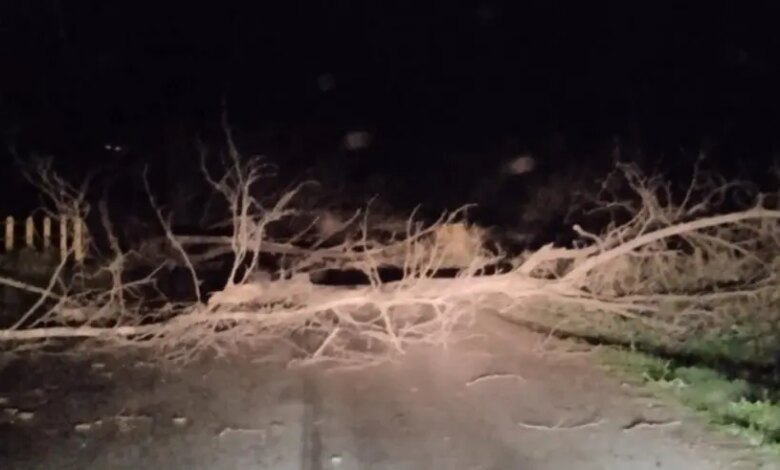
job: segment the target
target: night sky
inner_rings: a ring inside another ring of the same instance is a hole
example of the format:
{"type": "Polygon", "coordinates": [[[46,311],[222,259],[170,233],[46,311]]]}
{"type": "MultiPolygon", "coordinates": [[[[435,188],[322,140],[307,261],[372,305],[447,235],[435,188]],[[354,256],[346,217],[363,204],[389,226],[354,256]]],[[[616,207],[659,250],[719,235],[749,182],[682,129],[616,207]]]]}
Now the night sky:
{"type": "Polygon", "coordinates": [[[0,8],[0,125],[5,146],[58,155],[86,168],[101,157],[96,150],[106,140],[122,142],[149,155],[172,139],[212,133],[219,127],[221,103],[226,103],[231,124],[245,136],[262,135],[258,147],[298,135],[311,162],[332,143],[329,137],[351,129],[369,129],[381,145],[382,160],[392,159],[405,171],[424,160],[438,163],[458,158],[497,158],[498,154],[527,151],[543,154],[556,139],[565,139],[569,155],[592,155],[618,138],[653,153],[696,152],[704,147],[723,159],[767,158],[776,152],[780,77],[780,37],[776,2],[563,2],[541,1],[426,2],[334,0],[227,2],[184,2],[28,0],[3,2],[0,8]]]}

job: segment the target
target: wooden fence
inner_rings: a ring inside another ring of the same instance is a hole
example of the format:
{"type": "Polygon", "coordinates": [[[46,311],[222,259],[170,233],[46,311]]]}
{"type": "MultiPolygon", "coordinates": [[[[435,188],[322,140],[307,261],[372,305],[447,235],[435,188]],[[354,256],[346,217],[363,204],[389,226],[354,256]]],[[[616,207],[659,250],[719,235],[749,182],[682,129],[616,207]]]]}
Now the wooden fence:
{"type": "MultiPolygon", "coordinates": [[[[86,233],[84,221],[79,218],[71,218],[62,216],[56,219],[58,229],[54,239],[59,242],[59,250],[60,260],[65,260],[72,254],[75,261],[81,263],[85,260],[86,233]]],[[[35,250],[41,249],[46,252],[52,249],[52,229],[53,219],[47,216],[43,217],[40,223],[40,231],[36,230],[36,219],[31,216],[24,219],[24,230],[23,247],[35,250]],[[38,247],[35,242],[39,242],[38,247]]],[[[3,240],[6,254],[12,252],[21,247],[17,242],[17,226],[20,225],[14,217],[9,216],[5,219],[3,240]]]]}

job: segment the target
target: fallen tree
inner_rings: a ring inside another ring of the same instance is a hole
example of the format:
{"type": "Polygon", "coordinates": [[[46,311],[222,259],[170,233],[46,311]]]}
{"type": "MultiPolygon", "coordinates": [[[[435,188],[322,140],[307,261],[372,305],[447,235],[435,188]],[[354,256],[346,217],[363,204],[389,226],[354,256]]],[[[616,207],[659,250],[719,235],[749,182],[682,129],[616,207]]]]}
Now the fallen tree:
{"type": "MultiPolygon", "coordinates": [[[[458,235],[447,234],[456,226],[466,227],[457,211],[425,226],[410,218],[403,238],[387,244],[371,238],[367,216],[358,222],[359,230],[339,246],[310,250],[297,249],[293,243],[266,241],[265,227],[294,211],[295,188],[266,207],[254,194],[262,165],[258,160],[244,160],[232,152],[228,171],[220,178],[206,176],[230,207],[232,237],[195,239],[173,235],[160,208],[153,203],[169,240],[188,264],[196,291],[199,281],[187,248],[192,242],[230,249],[233,265],[222,289],[209,299],[185,304],[168,303],[150,310],[129,299],[137,285],[128,285],[116,274],[111,288],[101,292],[75,293],[53,282],[44,290],[0,278],[0,284],[40,293],[35,312],[48,307],[47,313],[26,314],[23,320],[0,332],[0,341],[8,345],[32,345],[57,338],[86,338],[85,346],[113,348],[123,346],[156,349],[169,359],[188,360],[205,350],[225,354],[246,348],[276,349],[282,344],[299,359],[345,363],[377,359],[419,343],[445,344],[454,329],[468,325],[480,313],[490,309],[503,315],[559,325],[573,319],[595,328],[605,318],[616,319],[644,330],[659,332],[675,342],[706,328],[727,327],[736,316],[778,310],[779,211],[765,206],[760,198],[754,206],[718,215],[731,185],[698,173],[681,199],[677,201],[661,178],[644,178],[634,167],[619,167],[633,198],[622,200],[593,199],[595,209],[617,208],[624,213],[598,234],[574,227],[581,237],[577,245],[568,248],[547,246],[513,260],[510,271],[485,275],[485,268],[496,262],[496,255],[475,244],[479,231],[457,229],[458,235]],[[337,288],[314,285],[307,275],[324,266],[360,269],[370,281],[366,286],[337,288]],[[296,256],[275,279],[253,280],[261,252],[268,250],[296,256]],[[403,277],[397,282],[383,282],[378,270],[387,263],[402,267],[403,277]],[[453,278],[434,278],[434,274],[462,253],[458,260],[459,273],[453,278]],[[64,305],[85,311],[77,322],[59,315],[64,305]]],[[[119,271],[124,254],[117,252],[109,265],[119,271]]],[[[151,283],[152,274],[137,282],[151,283]]]]}

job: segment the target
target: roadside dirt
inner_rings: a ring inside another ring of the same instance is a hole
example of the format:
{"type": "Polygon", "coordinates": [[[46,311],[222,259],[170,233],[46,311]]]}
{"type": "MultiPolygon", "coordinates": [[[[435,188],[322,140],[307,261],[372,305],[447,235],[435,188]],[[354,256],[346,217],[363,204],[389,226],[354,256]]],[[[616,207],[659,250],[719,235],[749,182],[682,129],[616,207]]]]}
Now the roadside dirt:
{"type": "Polygon", "coordinates": [[[486,315],[468,337],[446,349],[421,347],[392,362],[360,370],[287,369],[242,358],[202,361],[178,370],[160,370],[145,357],[94,357],[79,359],[51,356],[5,358],[0,364],[0,469],[138,469],[445,469],[524,470],[561,469],[752,469],[777,467],[761,461],[756,451],[705,431],[698,422],[607,375],[587,352],[571,343],[546,341],[540,336],[486,315]]]}

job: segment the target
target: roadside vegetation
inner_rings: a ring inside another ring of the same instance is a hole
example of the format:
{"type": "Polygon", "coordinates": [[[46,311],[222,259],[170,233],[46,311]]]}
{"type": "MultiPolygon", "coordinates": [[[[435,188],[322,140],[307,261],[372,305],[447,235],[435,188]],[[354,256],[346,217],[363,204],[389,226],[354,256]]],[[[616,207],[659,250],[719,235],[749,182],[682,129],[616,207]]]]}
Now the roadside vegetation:
{"type": "Polygon", "coordinates": [[[780,458],[780,390],[777,385],[761,384],[746,379],[734,377],[713,368],[704,366],[686,366],[673,359],[666,359],[640,352],[619,348],[608,348],[601,351],[600,356],[614,371],[630,380],[637,381],[662,396],[670,397],[697,412],[709,423],[729,435],[741,437],[751,444],[769,450],[780,458]]]}

